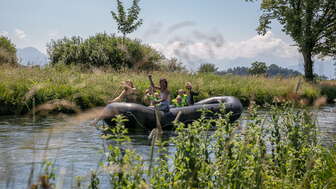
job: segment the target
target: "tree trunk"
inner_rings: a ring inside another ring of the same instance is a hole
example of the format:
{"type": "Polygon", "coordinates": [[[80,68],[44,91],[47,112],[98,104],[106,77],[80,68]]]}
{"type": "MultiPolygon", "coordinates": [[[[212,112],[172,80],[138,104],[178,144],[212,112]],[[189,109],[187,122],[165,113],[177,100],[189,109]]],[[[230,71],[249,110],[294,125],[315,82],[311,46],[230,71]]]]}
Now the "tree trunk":
{"type": "Polygon", "coordinates": [[[305,79],[310,82],[314,80],[313,67],[313,63],[312,58],[311,51],[307,50],[306,51],[302,51],[302,53],[304,60],[304,69],[305,79]]]}
{"type": "Polygon", "coordinates": [[[123,33],[122,42],[122,51],[124,51],[125,53],[123,57],[122,58],[122,68],[125,68],[126,66],[125,59],[126,53],[125,48],[126,49],[125,43],[126,33],[123,33]]]}

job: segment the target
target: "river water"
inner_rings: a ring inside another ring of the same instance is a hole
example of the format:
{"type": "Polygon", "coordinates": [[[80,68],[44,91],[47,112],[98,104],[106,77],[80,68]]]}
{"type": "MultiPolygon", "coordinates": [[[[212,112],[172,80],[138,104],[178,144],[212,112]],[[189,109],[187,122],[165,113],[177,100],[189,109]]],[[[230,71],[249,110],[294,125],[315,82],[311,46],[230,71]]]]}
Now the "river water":
{"type": "MultiPolygon", "coordinates": [[[[83,176],[84,182],[88,180],[90,171],[97,169],[99,162],[103,157],[104,146],[106,146],[105,141],[100,138],[100,132],[88,122],[75,123],[77,124],[67,122],[59,118],[45,118],[34,121],[31,117],[26,117],[11,116],[7,117],[0,117],[0,188],[27,188],[29,181],[29,176],[33,174],[33,180],[36,181],[36,177],[42,172],[41,165],[44,160],[52,161],[57,168],[56,172],[58,176],[65,176],[57,181],[63,181],[64,188],[70,188],[75,183],[74,176],[83,176]]],[[[316,112],[318,122],[322,139],[325,144],[334,144],[336,136],[336,106],[326,106],[316,112]]],[[[132,141],[132,147],[136,149],[142,156],[148,159],[150,152],[150,148],[147,132],[135,132],[130,134],[132,141]]]]}

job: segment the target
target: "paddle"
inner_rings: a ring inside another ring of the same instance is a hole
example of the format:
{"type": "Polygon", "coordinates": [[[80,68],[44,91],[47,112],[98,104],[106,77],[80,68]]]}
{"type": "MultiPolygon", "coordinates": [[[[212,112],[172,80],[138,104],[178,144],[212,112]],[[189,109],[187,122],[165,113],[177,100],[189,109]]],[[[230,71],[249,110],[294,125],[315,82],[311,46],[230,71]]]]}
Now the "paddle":
{"type": "MultiPolygon", "coordinates": [[[[155,105],[154,107],[154,111],[156,119],[156,129],[158,129],[158,133],[160,136],[163,132],[162,127],[160,122],[161,120],[160,121],[160,116],[159,111],[155,105]]],[[[152,79],[152,75],[148,75],[149,80],[150,82],[151,88],[154,92],[155,89],[155,86],[153,81],[152,79]]]]}

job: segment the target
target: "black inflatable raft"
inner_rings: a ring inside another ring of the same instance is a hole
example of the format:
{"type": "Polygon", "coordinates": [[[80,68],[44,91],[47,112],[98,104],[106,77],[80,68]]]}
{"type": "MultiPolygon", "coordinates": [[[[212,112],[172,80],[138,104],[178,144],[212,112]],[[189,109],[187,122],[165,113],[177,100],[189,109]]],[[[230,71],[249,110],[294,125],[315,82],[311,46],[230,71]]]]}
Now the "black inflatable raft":
{"type": "MultiPolygon", "coordinates": [[[[216,97],[208,98],[198,102],[191,106],[170,108],[170,112],[164,112],[160,111],[161,123],[163,129],[172,129],[173,127],[172,121],[174,121],[178,113],[181,112],[179,119],[180,122],[189,123],[201,117],[201,109],[208,109],[213,113],[207,113],[207,118],[215,118],[215,113],[217,113],[222,109],[224,104],[226,113],[232,112],[231,121],[233,122],[239,118],[243,110],[242,104],[240,102],[237,98],[230,96],[220,96],[216,97]]],[[[156,127],[156,121],[154,108],[144,106],[140,104],[130,103],[111,103],[105,107],[103,115],[100,119],[103,119],[107,124],[111,126],[115,125],[112,120],[116,115],[121,114],[125,116],[129,120],[124,124],[128,128],[133,128],[152,129],[156,127]]]]}

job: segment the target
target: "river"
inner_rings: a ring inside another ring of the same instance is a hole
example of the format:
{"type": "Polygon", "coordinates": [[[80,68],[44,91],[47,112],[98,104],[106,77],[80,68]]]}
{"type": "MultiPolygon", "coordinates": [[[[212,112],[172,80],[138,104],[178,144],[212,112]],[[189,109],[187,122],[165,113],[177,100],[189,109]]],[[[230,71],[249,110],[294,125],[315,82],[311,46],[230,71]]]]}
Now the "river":
{"type": "MultiPolygon", "coordinates": [[[[35,182],[37,176],[41,171],[42,162],[46,160],[54,162],[57,168],[56,172],[58,176],[64,175],[64,179],[58,179],[64,182],[65,188],[70,188],[74,182],[74,176],[81,176],[87,179],[91,170],[95,170],[98,166],[99,161],[103,158],[103,154],[105,143],[100,137],[100,132],[88,122],[83,122],[75,124],[64,121],[64,119],[50,117],[39,119],[35,121],[30,117],[10,116],[0,117],[0,188],[26,188],[29,181],[29,176],[34,175],[35,182]]],[[[331,106],[327,106],[314,113],[316,113],[323,143],[329,145],[335,143],[336,131],[336,107],[331,106]]],[[[132,147],[138,151],[143,157],[148,158],[150,153],[150,149],[147,132],[129,133],[132,140],[132,147]]],[[[243,124],[245,120],[241,120],[243,124]]]]}

